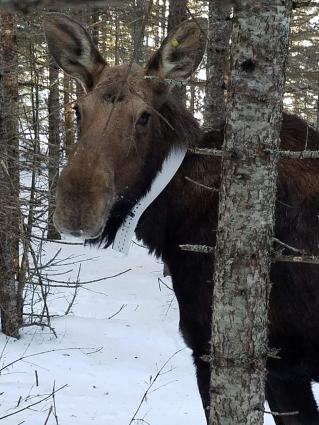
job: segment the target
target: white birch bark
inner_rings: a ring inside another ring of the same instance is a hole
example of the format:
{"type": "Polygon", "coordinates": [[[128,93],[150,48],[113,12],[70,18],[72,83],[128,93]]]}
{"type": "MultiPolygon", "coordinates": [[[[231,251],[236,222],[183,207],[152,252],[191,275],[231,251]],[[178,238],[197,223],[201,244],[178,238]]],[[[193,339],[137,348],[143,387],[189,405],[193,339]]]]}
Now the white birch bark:
{"type": "Polygon", "coordinates": [[[270,255],[273,227],[276,190],[277,163],[275,154],[266,154],[265,149],[278,150],[284,85],[284,74],[287,55],[291,0],[251,0],[241,3],[234,12],[231,53],[231,75],[224,147],[226,152],[237,152],[232,156],[225,156],[222,163],[222,178],[219,211],[219,221],[215,257],[215,262],[212,334],[212,363],[210,425],[263,424],[264,387],[267,352],[267,310],[270,287],[269,274],[271,260],[270,255]]]}

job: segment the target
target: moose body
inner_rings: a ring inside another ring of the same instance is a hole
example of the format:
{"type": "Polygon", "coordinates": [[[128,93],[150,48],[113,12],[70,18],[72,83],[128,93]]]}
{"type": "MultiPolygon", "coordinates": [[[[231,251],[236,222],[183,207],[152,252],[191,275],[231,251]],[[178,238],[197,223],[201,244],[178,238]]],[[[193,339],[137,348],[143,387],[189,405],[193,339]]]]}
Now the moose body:
{"type": "MultiPolygon", "coordinates": [[[[63,15],[51,14],[46,21],[45,29],[50,51],[60,66],[67,72],[82,82],[88,92],[77,105],[81,121],[81,137],[59,179],[54,220],[59,231],[83,237],[91,242],[107,246],[111,244],[119,228],[136,202],[148,192],[154,179],[172,148],[195,146],[200,147],[220,147],[223,139],[223,128],[203,135],[196,121],[179,100],[173,96],[163,78],[187,78],[199,64],[205,45],[205,38],[194,22],[186,22],[164,40],[162,46],[151,58],[145,68],[134,65],[124,65],[111,68],[106,65],[84,28],[77,22],[63,15]]],[[[144,212],[136,228],[136,236],[169,266],[180,313],[180,329],[186,343],[192,349],[200,393],[207,417],[210,401],[209,387],[210,366],[203,358],[210,350],[213,284],[213,259],[211,255],[180,250],[180,244],[215,245],[218,211],[218,190],[220,183],[220,159],[193,154],[189,152],[173,178],[162,192],[144,212]]],[[[278,353],[269,358],[265,395],[273,412],[299,412],[294,415],[274,416],[277,425],[319,424],[319,416],[311,388],[311,381],[319,381],[319,265],[278,262],[273,264],[271,271],[272,287],[269,314],[269,346],[278,353]]],[[[319,255],[318,215],[319,211],[319,160],[286,159],[279,162],[278,190],[276,213],[275,235],[281,241],[311,255],[319,255]]],[[[319,134],[299,118],[284,114],[281,135],[281,148],[290,150],[319,149],[319,134]]],[[[283,254],[291,254],[290,249],[279,244],[274,246],[283,254]]]]}

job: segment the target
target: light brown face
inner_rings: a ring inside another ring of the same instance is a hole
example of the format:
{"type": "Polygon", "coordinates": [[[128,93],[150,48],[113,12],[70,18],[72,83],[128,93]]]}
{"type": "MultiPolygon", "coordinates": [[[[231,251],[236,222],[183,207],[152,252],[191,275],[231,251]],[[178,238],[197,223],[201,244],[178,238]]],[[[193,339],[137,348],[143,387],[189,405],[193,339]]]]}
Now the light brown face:
{"type": "Polygon", "coordinates": [[[138,179],[151,144],[153,126],[160,126],[159,117],[152,104],[151,93],[148,82],[144,80],[144,71],[135,64],[131,69],[130,76],[126,77],[128,70],[127,66],[105,69],[94,89],[80,99],[76,106],[80,129],[80,140],[71,157],[68,164],[62,172],[58,183],[54,221],[56,226],[61,232],[79,235],[88,239],[97,237],[103,229],[109,213],[114,203],[121,194],[125,193],[127,188],[135,185],[138,179]],[[125,79],[126,83],[119,85],[113,83],[125,79]]]}
{"type": "Polygon", "coordinates": [[[186,78],[192,73],[199,63],[203,53],[206,39],[205,34],[195,22],[188,22],[178,28],[175,33],[166,39],[144,69],[135,64],[118,66],[113,68],[108,67],[94,45],[86,30],[77,22],[63,15],[49,14],[45,24],[45,31],[50,52],[62,68],[81,82],[87,92],[78,102],[76,108],[80,123],[80,139],[60,177],[57,188],[54,222],[59,231],[88,239],[96,238],[101,234],[114,204],[125,198],[128,204],[134,205],[145,184],[144,180],[153,178],[152,170],[147,170],[147,164],[156,154],[158,158],[163,158],[165,146],[154,146],[155,135],[161,132],[162,119],[159,110],[169,93],[169,88],[161,78],[186,78]]]}

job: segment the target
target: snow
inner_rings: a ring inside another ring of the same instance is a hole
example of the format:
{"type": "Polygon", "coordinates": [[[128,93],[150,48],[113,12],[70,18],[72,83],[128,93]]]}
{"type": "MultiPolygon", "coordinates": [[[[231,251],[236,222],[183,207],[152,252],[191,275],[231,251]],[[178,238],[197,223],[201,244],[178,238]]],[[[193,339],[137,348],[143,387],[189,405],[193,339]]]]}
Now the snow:
{"type": "MultiPolygon", "coordinates": [[[[59,258],[66,258],[72,255],[82,261],[80,278],[82,282],[116,274],[131,269],[125,273],[111,279],[83,285],[79,290],[74,304],[69,315],[63,315],[74,293],[73,289],[56,288],[49,301],[50,313],[60,315],[52,320],[57,338],[47,328],[27,327],[23,329],[19,340],[9,339],[0,334],[1,367],[24,356],[45,352],[19,361],[1,371],[0,417],[13,413],[48,396],[47,400],[3,420],[4,425],[76,425],[116,425],[143,424],[160,425],[168,423],[174,425],[206,425],[197,388],[190,350],[186,347],[178,331],[178,307],[173,293],[169,288],[171,281],[162,277],[162,264],[141,247],[133,244],[129,256],[125,257],[111,249],[101,250],[81,246],[56,244],[46,242],[43,247],[44,256],[49,259],[62,247],[59,258]],[[150,383],[166,362],[165,366],[149,391],[136,416],[136,421],[131,421],[150,383]],[[55,400],[50,395],[53,391],[65,386],[55,394],[55,400]],[[166,284],[157,282],[160,277],[166,284]],[[38,386],[36,386],[36,372],[38,376],[38,386]]],[[[66,276],[74,283],[78,272],[78,263],[66,276]]],[[[274,424],[270,415],[265,415],[265,425],[274,424]]],[[[70,270],[70,266],[65,266],[65,270],[70,270]]],[[[66,277],[56,276],[61,280],[66,277]]]]}

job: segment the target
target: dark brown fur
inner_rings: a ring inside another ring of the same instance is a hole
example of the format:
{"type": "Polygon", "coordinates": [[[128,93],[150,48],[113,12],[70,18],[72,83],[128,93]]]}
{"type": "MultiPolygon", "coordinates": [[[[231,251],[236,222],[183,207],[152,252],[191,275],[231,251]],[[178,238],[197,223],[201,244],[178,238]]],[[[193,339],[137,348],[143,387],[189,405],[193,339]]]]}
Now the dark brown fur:
{"type": "MultiPolygon", "coordinates": [[[[106,65],[102,68],[100,55],[87,49],[95,49],[83,28],[67,17],[54,15],[47,29],[50,50],[64,68],[91,89],[88,79],[95,85],[81,101],[79,106],[82,114],[81,139],[59,181],[57,195],[56,223],[60,230],[72,233],[82,232],[91,242],[107,246],[111,244],[118,229],[132,207],[149,189],[164,159],[174,146],[220,147],[223,139],[223,130],[203,135],[195,120],[179,101],[173,98],[166,84],[158,80],[145,80],[144,75],[187,78],[199,61],[194,51],[202,50],[201,32],[194,37],[194,23],[184,24],[174,34],[181,46],[182,57],[176,60],[169,36],[145,69],[123,66],[110,69],[106,65]],[[139,124],[139,119],[146,112],[151,116],[146,125],[139,124]],[[49,42],[58,38],[61,51],[49,42]],[[73,50],[77,39],[80,46],[78,53],[73,50]],[[69,30],[61,35],[65,26],[69,30]]],[[[209,365],[200,358],[209,352],[211,305],[213,290],[213,258],[209,255],[181,251],[179,244],[196,244],[215,245],[218,210],[218,193],[192,183],[186,177],[210,187],[218,189],[220,184],[220,159],[188,153],[175,176],[165,189],[143,214],[136,229],[137,237],[169,266],[180,311],[180,328],[186,343],[192,350],[197,371],[198,383],[206,413],[209,405],[209,365]]],[[[269,346],[279,352],[277,358],[269,358],[266,394],[272,411],[281,412],[299,411],[296,416],[275,416],[276,425],[319,425],[319,417],[311,389],[311,380],[319,380],[319,266],[307,264],[275,263],[271,270],[272,287],[269,316],[269,346]]],[[[319,211],[319,160],[281,160],[279,166],[275,234],[278,239],[310,254],[319,255],[318,215],[319,211]]],[[[319,149],[319,134],[299,118],[284,114],[281,135],[281,148],[294,150],[319,149]]],[[[290,254],[289,250],[275,244],[274,249],[290,254]]]]}

